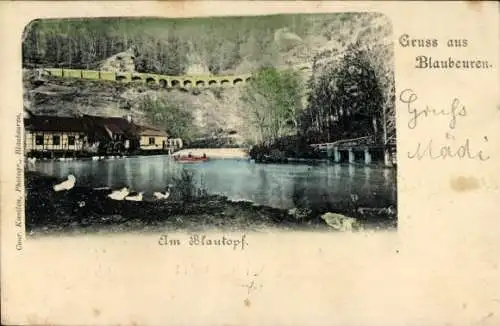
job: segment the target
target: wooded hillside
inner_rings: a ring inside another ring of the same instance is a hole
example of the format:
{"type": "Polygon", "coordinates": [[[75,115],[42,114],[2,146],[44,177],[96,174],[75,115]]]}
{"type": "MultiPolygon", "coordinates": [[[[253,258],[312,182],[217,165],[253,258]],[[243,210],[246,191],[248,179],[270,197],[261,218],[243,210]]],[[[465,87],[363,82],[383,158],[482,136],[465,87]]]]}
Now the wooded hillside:
{"type": "Polygon", "coordinates": [[[23,63],[25,67],[44,66],[88,69],[97,67],[103,60],[117,53],[133,48],[136,54],[136,70],[140,72],[162,73],[173,75],[182,75],[193,71],[214,74],[232,72],[251,72],[260,67],[302,63],[313,60],[311,58],[326,49],[345,47],[357,37],[361,40],[373,42],[369,38],[386,37],[390,32],[390,26],[383,26],[378,21],[388,22],[379,14],[346,13],[333,15],[286,15],[247,17],[187,19],[179,20],[154,18],[124,19],[117,18],[37,20],[26,27],[23,45],[23,63]]]}
{"type": "Polygon", "coordinates": [[[28,69],[39,67],[58,67],[88,69],[100,69],[104,61],[118,53],[129,50],[133,53],[134,71],[175,75],[253,73],[257,84],[226,89],[208,89],[192,92],[153,89],[146,87],[103,82],[52,79],[44,85],[38,85],[25,78],[25,106],[36,112],[63,115],[78,113],[109,115],[131,114],[137,119],[148,120],[170,130],[177,130],[175,136],[193,138],[235,131],[244,138],[253,142],[299,133],[307,137],[308,141],[331,141],[337,137],[373,133],[383,136],[394,135],[394,71],[391,24],[384,16],[374,13],[343,13],[323,15],[286,15],[247,17],[186,19],[180,20],[152,18],[129,19],[121,18],[38,20],[28,25],[23,36],[23,66],[28,69]],[[309,63],[313,68],[311,75],[297,79],[287,72],[281,76],[270,68],[309,63]]]}

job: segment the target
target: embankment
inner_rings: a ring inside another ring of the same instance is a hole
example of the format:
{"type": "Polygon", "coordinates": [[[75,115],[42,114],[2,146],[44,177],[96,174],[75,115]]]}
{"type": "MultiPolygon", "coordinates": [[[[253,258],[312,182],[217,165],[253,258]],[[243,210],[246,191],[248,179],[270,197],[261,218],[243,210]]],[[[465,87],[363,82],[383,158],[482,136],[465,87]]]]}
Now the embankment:
{"type": "MultiPolygon", "coordinates": [[[[68,191],[54,192],[52,186],[62,180],[33,172],[25,172],[26,200],[25,222],[27,231],[31,234],[68,233],[150,231],[211,230],[227,230],[264,231],[274,229],[286,230],[333,231],[321,217],[326,212],[307,209],[286,210],[259,205],[243,201],[230,201],[226,197],[217,195],[208,195],[194,196],[189,201],[178,197],[176,191],[185,192],[181,185],[174,185],[174,193],[166,200],[153,200],[150,194],[145,194],[145,201],[115,201],[106,196],[112,191],[108,189],[95,189],[85,186],[76,186],[68,191]]],[[[353,207],[339,207],[333,211],[356,218],[365,229],[385,229],[395,227],[397,222],[395,212],[387,214],[386,210],[378,208],[353,209],[353,207]]]]}

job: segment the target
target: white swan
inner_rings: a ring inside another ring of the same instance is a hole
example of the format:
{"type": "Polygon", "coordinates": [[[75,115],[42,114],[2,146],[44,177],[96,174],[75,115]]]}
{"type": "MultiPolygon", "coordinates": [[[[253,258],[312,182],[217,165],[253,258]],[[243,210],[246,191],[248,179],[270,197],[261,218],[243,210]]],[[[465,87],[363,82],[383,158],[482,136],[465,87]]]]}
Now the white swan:
{"type": "Polygon", "coordinates": [[[95,161],[99,160],[99,156],[94,156],[93,155],[92,160],[95,161]]]}
{"type": "Polygon", "coordinates": [[[36,157],[31,157],[33,158],[27,158],[28,163],[32,165],[34,165],[36,161],[36,157]]]}
{"type": "Polygon", "coordinates": [[[55,184],[53,188],[57,193],[57,191],[68,190],[74,187],[76,180],[75,176],[71,174],[67,176],[68,180],[62,182],[62,183],[56,185],[55,184]]]}
{"type": "Polygon", "coordinates": [[[170,194],[170,190],[172,186],[173,185],[168,185],[167,189],[164,193],[160,192],[154,192],[153,195],[157,200],[164,200],[168,199],[171,193],[170,194]]]}
{"type": "Polygon", "coordinates": [[[167,190],[165,193],[159,192],[154,192],[153,195],[155,198],[156,199],[161,200],[165,200],[169,198],[170,194],[171,193],[167,190]]]}
{"type": "Polygon", "coordinates": [[[108,197],[114,200],[124,200],[125,198],[129,193],[129,189],[127,187],[121,188],[123,189],[113,191],[112,193],[108,195],[108,197]]]}
{"type": "Polygon", "coordinates": [[[134,201],[141,201],[143,200],[143,196],[144,192],[139,192],[138,194],[130,196],[125,197],[125,200],[134,201]]]}

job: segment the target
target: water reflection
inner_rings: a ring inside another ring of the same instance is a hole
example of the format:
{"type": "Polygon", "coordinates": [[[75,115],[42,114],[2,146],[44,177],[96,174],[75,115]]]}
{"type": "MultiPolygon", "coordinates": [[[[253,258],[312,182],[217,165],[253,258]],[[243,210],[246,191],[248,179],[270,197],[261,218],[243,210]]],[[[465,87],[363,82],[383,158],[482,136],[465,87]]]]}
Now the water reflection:
{"type": "Polygon", "coordinates": [[[129,159],[125,160],[124,168],[125,174],[126,183],[127,185],[132,184],[132,177],[131,164],[131,160],[127,160],[129,159]]]}
{"type": "Polygon", "coordinates": [[[372,169],[368,167],[364,167],[363,170],[364,178],[364,182],[363,187],[365,188],[369,188],[371,183],[371,175],[372,169]]]}
{"type": "Polygon", "coordinates": [[[311,206],[349,202],[351,193],[358,195],[360,203],[380,205],[396,204],[396,176],[392,169],[347,165],[313,165],[289,164],[285,165],[269,164],[257,164],[239,160],[216,160],[201,164],[180,165],[163,156],[151,156],[99,161],[42,161],[35,163],[36,170],[51,175],[64,178],[71,172],[76,176],[78,185],[121,187],[127,185],[134,191],[144,191],[148,194],[157,191],[161,191],[178,176],[183,168],[193,172],[197,184],[206,188],[209,193],[223,194],[234,200],[249,200],[260,204],[283,208],[291,208],[299,206],[311,206]]]}

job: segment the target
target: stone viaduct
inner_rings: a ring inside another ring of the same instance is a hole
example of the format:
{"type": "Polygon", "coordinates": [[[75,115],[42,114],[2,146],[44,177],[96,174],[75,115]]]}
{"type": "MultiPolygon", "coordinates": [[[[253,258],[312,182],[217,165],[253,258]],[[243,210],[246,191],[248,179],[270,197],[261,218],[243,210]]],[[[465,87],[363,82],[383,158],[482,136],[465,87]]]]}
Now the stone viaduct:
{"type": "MultiPolygon", "coordinates": [[[[91,70],[70,69],[58,68],[44,68],[40,71],[44,75],[67,78],[75,78],[93,80],[115,81],[125,83],[134,82],[160,86],[162,88],[190,88],[194,87],[198,88],[213,87],[231,87],[248,82],[251,78],[251,74],[225,75],[175,76],[146,73],[135,73],[115,72],[91,70]]],[[[290,67],[305,72],[310,72],[311,68],[310,64],[302,64],[301,65],[290,67]]]]}

